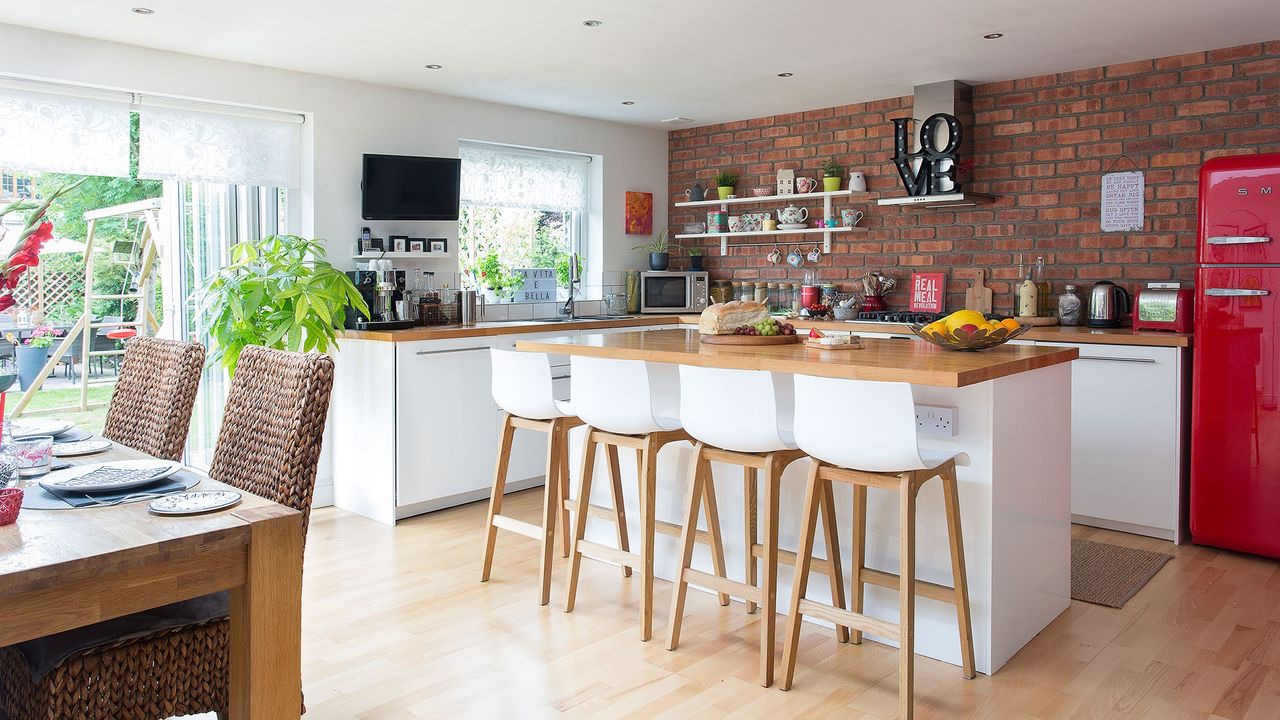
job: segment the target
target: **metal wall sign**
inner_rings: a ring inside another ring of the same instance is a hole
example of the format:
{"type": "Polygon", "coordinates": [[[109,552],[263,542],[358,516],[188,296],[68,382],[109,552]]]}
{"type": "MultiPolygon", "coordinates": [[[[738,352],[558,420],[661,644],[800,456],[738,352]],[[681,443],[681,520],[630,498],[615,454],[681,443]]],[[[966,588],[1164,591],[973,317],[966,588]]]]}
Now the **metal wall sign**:
{"type": "Polygon", "coordinates": [[[962,188],[957,174],[958,152],[963,140],[963,132],[960,122],[954,115],[936,112],[919,125],[919,151],[911,152],[908,125],[912,118],[896,118],[892,120],[895,127],[895,154],[892,158],[904,186],[909,196],[917,197],[938,194],[958,193],[962,188]],[[938,146],[939,131],[944,125],[947,130],[947,139],[943,147],[938,146]]]}
{"type": "Polygon", "coordinates": [[[1145,223],[1145,208],[1144,204],[1145,184],[1144,173],[1140,171],[1107,173],[1103,175],[1101,186],[1101,230],[1108,232],[1129,232],[1143,230],[1145,223]]]}

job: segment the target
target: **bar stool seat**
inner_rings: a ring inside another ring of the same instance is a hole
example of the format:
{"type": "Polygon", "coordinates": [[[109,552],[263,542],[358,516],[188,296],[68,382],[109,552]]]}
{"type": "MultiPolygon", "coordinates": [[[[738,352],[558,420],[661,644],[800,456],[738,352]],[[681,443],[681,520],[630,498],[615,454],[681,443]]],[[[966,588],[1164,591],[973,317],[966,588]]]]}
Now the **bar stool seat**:
{"type": "MultiPolygon", "coordinates": [[[[761,684],[767,688],[773,683],[776,618],[780,486],[782,473],[789,464],[805,455],[795,444],[793,382],[789,375],[762,371],[720,369],[680,365],[681,390],[681,419],[689,435],[697,441],[683,524],[681,562],[672,599],[668,649],[678,648],[688,586],[691,582],[746,601],[748,613],[761,609],[759,666],[761,684]],[[696,536],[700,505],[706,509],[708,530],[718,529],[718,511],[710,462],[715,461],[743,467],[745,581],[730,580],[719,567],[714,574],[692,568],[693,543],[696,536]],[[763,486],[764,540],[757,543],[758,515],[757,492],[763,486]],[[758,580],[756,558],[762,559],[758,580]]],[[[824,498],[823,507],[831,513],[826,523],[832,590],[843,601],[837,536],[835,530],[833,504],[824,498]]],[[[848,640],[848,630],[837,628],[838,640],[848,640]]]]}
{"type": "Polygon", "coordinates": [[[545,606],[550,600],[553,543],[556,523],[560,524],[563,556],[567,557],[569,550],[569,516],[564,504],[568,491],[567,432],[580,424],[571,402],[554,398],[550,361],[546,354],[491,349],[492,380],[491,387],[494,400],[503,411],[493,485],[486,520],[481,582],[490,580],[498,529],[538,540],[541,546],[540,583],[540,603],[545,606]],[[548,434],[548,448],[541,524],[537,525],[501,514],[512,443],[516,429],[534,430],[548,434]]]}
{"type": "Polygon", "coordinates": [[[920,449],[918,444],[912,388],[906,383],[833,379],[796,375],[796,442],[813,460],[808,480],[784,650],[782,690],[789,689],[793,680],[802,615],[810,615],[853,628],[852,642],[860,644],[863,631],[899,638],[899,719],[912,720],[914,708],[914,601],[917,594],[955,605],[964,677],[974,678],[974,655],[955,465],[969,462],[966,453],[920,449]],[[830,606],[804,598],[820,498],[828,494],[834,481],[853,485],[853,514],[852,607],[846,610],[839,598],[830,606]],[[953,581],[952,588],[915,579],[916,499],[921,486],[936,476],[942,484],[953,581]],[[868,487],[892,490],[899,494],[899,571],[896,575],[865,566],[868,487]],[[899,591],[899,623],[892,623],[862,614],[864,589],[867,583],[899,591]],[[876,408],[876,413],[836,413],[835,408],[876,408]],[[839,432],[831,431],[839,419],[839,432]]]}
{"type": "MultiPolygon", "coordinates": [[[[575,356],[571,357],[571,393],[581,421],[588,426],[584,439],[576,501],[568,504],[575,509],[572,553],[568,575],[565,612],[573,612],[583,556],[620,564],[626,577],[634,570],[640,573],[643,585],[640,605],[642,642],[652,638],[655,533],[679,534],[683,528],[672,523],[659,523],[656,518],[657,462],[660,449],[674,442],[691,441],[679,418],[680,384],[675,366],[665,364],[575,356]],[[619,446],[636,450],[641,518],[640,552],[631,552],[628,542],[623,495],[619,474],[617,452],[619,446]],[[606,446],[613,508],[594,506],[590,502],[597,444],[606,446]],[[585,539],[587,517],[592,515],[611,517],[617,528],[617,548],[585,539]]],[[[708,533],[715,567],[723,575],[724,562],[718,528],[708,533]]],[[[721,594],[721,603],[728,604],[728,596],[721,594]]]]}

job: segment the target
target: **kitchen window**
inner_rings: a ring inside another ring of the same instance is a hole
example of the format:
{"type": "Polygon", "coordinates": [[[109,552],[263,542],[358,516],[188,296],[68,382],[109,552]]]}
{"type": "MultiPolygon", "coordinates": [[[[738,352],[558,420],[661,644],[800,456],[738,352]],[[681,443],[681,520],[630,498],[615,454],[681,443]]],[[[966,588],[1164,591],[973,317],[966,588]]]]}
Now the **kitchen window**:
{"type": "Polygon", "coordinates": [[[524,300],[515,296],[523,282],[516,268],[547,268],[556,270],[558,298],[562,300],[568,288],[569,258],[576,254],[585,268],[586,219],[589,203],[588,156],[474,142],[460,143],[461,173],[461,205],[459,219],[459,269],[466,285],[483,290],[491,301],[507,302],[524,300]]]}

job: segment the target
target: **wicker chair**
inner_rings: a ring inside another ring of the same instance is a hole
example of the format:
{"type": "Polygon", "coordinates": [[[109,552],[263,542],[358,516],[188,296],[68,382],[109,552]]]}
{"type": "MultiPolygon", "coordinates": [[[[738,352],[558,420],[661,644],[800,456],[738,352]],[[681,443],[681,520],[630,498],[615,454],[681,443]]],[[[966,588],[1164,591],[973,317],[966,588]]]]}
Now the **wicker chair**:
{"type": "Polygon", "coordinates": [[[146,337],[137,337],[127,341],[123,368],[115,387],[108,410],[102,435],[108,439],[152,456],[169,460],[178,460],[182,457],[205,356],[205,348],[201,344],[146,337]]]}
{"type": "MultiPolygon", "coordinates": [[[[225,592],[192,600],[220,609],[204,621],[103,644],[70,655],[36,682],[23,649],[27,643],[0,649],[0,709],[11,720],[158,720],[176,715],[216,712],[224,718],[229,701],[228,668],[229,623],[225,592]]],[[[333,376],[333,360],[321,354],[298,354],[250,346],[242,354],[230,389],[210,477],[302,511],[304,542],[333,376]]]]}

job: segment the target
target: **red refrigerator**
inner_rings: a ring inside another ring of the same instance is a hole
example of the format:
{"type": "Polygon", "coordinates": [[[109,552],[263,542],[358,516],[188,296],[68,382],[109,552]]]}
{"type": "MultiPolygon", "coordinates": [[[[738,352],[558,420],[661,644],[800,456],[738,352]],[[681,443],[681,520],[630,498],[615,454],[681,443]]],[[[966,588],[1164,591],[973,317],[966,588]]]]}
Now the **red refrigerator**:
{"type": "Polygon", "coordinates": [[[1191,450],[1190,530],[1195,543],[1280,558],[1280,292],[1280,153],[1218,158],[1205,162],[1200,171],[1197,285],[1196,289],[1191,450]]]}

